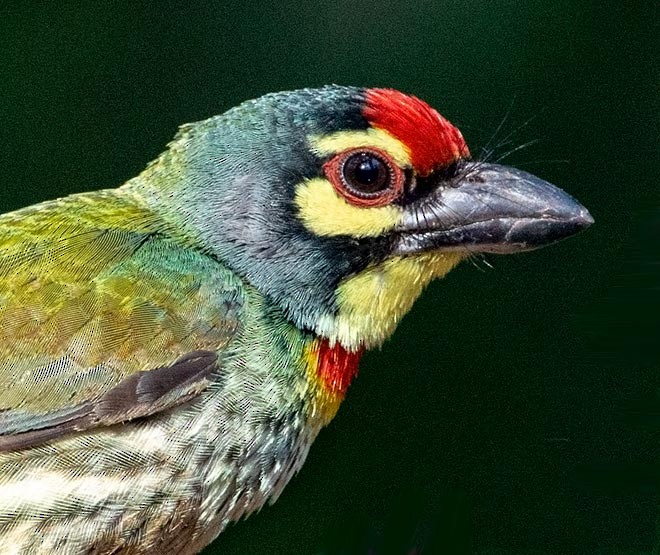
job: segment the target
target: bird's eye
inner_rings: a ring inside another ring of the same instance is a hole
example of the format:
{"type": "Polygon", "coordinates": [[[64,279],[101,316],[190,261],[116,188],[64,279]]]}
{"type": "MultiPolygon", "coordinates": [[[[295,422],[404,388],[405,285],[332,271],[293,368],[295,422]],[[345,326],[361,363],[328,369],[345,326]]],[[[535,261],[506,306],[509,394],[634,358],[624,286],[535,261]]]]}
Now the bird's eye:
{"type": "Polygon", "coordinates": [[[348,157],[343,165],[342,172],[345,183],[359,195],[371,195],[376,194],[387,188],[388,188],[390,179],[388,166],[380,157],[368,152],[359,152],[348,157]]]}
{"type": "Polygon", "coordinates": [[[399,196],[402,190],[404,178],[402,170],[395,164],[387,154],[379,149],[371,148],[360,148],[346,151],[339,154],[324,165],[325,174],[339,193],[350,202],[359,206],[382,206],[391,202],[399,196]]]}

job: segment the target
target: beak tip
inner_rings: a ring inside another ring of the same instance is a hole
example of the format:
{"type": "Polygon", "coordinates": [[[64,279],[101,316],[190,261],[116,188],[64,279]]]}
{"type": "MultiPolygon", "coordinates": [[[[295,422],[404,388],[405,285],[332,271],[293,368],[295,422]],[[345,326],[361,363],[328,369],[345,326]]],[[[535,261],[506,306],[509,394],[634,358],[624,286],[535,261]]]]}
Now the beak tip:
{"type": "Polygon", "coordinates": [[[567,236],[581,231],[589,227],[594,223],[594,219],[585,207],[573,200],[574,207],[562,218],[558,218],[559,222],[563,220],[567,230],[567,236]]]}
{"type": "Polygon", "coordinates": [[[581,229],[586,229],[596,222],[587,209],[583,207],[577,219],[578,224],[581,229]]]}

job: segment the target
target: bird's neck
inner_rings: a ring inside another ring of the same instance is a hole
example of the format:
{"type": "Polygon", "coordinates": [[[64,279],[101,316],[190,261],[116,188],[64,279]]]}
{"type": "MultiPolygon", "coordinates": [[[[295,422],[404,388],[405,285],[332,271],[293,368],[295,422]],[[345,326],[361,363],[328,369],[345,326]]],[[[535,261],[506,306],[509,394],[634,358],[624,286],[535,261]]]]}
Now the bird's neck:
{"type": "Polygon", "coordinates": [[[307,379],[311,389],[315,411],[323,424],[328,423],[335,415],[352,381],[358,373],[358,366],[363,350],[352,351],[346,350],[339,342],[331,343],[328,339],[317,337],[308,342],[304,350],[304,355],[306,362],[307,379]]]}
{"type": "Polygon", "coordinates": [[[307,355],[315,367],[316,378],[321,386],[331,394],[344,395],[358,371],[358,366],[363,350],[351,351],[346,350],[340,343],[331,344],[329,340],[324,338],[317,338],[312,343],[307,355]]]}

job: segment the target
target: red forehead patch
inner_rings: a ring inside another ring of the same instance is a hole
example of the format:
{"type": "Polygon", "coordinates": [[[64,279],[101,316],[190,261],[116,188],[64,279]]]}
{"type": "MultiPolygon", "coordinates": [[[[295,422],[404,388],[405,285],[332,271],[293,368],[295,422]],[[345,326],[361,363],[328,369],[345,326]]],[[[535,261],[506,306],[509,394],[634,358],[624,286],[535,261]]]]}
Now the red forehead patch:
{"type": "Polygon", "coordinates": [[[411,160],[416,170],[423,175],[427,174],[435,168],[448,164],[460,157],[464,157],[470,155],[467,146],[459,130],[426,103],[413,96],[406,95],[393,89],[368,89],[366,93],[366,104],[362,113],[372,126],[385,130],[403,143],[408,149],[411,160]]]}

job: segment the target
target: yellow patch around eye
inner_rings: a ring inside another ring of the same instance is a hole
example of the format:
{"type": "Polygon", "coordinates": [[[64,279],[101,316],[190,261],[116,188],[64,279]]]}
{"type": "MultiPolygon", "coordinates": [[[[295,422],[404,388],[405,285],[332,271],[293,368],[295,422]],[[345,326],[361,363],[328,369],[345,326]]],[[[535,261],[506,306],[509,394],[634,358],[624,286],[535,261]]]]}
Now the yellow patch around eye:
{"type": "Polygon", "coordinates": [[[389,154],[394,162],[402,168],[411,167],[411,162],[408,149],[398,140],[386,131],[374,128],[370,128],[366,130],[341,131],[325,136],[313,137],[310,142],[312,151],[321,156],[329,156],[352,148],[369,147],[380,149],[389,154]]]}
{"type": "MultiPolygon", "coordinates": [[[[394,228],[402,216],[402,210],[394,205],[390,205],[374,207],[354,206],[336,192],[331,183],[326,178],[313,178],[299,185],[295,197],[295,203],[299,211],[299,216],[306,228],[320,236],[349,235],[355,237],[376,237],[394,228]]],[[[408,150],[402,143],[387,132],[380,129],[371,128],[366,130],[340,131],[329,135],[313,137],[310,141],[310,149],[320,157],[331,157],[345,151],[362,147],[379,149],[388,155],[395,164],[402,168],[410,167],[411,163],[408,150]]]]}
{"type": "Polygon", "coordinates": [[[320,236],[329,236],[348,235],[356,237],[376,237],[394,228],[402,216],[402,211],[398,206],[392,205],[368,208],[351,205],[335,191],[332,185],[326,178],[314,178],[298,185],[294,201],[299,211],[299,217],[307,229],[320,236]]]}

